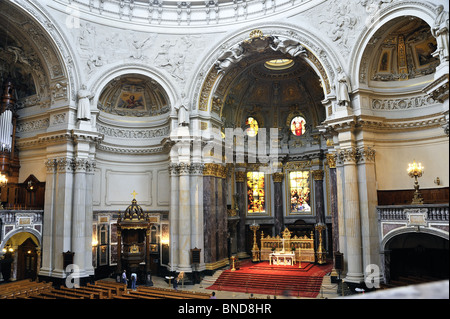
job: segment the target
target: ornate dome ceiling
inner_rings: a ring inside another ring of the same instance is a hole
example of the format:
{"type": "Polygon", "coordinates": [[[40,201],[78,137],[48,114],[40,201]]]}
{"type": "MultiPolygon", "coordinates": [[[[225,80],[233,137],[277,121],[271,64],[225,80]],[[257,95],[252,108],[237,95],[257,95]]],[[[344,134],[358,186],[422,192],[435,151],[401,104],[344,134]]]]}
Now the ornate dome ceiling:
{"type": "Polygon", "coordinates": [[[155,80],[138,75],[128,75],[115,78],[104,88],[100,96],[98,104],[98,109],[104,112],[121,116],[138,117],[143,117],[156,116],[170,112],[169,100],[163,88],[155,80]]]}

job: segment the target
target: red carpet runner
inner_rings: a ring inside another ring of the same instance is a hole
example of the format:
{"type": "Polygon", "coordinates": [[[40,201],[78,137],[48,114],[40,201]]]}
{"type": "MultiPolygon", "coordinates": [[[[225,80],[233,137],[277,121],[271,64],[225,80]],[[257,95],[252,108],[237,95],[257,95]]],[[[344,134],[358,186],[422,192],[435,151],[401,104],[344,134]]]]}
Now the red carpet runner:
{"type": "Polygon", "coordinates": [[[228,291],[275,295],[288,295],[298,297],[316,298],[319,293],[323,278],[323,276],[332,270],[332,264],[320,265],[316,265],[309,263],[302,263],[302,268],[298,268],[298,264],[293,266],[271,265],[267,262],[262,262],[254,264],[250,261],[242,261],[241,268],[233,272],[226,270],[222,273],[212,286],[206,289],[221,291],[228,291]]]}

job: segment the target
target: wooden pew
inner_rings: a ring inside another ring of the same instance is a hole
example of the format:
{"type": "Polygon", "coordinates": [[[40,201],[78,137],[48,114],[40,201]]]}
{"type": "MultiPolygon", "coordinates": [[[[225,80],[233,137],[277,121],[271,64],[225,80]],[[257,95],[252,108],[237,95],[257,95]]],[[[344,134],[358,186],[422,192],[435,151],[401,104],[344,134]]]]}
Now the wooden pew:
{"type": "Polygon", "coordinates": [[[100,299],[99,294],[100,293],[89,292],[83,291],[82,288],[68,288],[62,285],[58,290],[58,291],[62,291],[73,295],[83,297],[89,299],[94,299],[96,298],[94,297],[99,297],[95,299],[99,299],[100,299]]]}
{"type": "Polygon", "coordinates": [[[10,284],[5,284],[6,287],[2,287],[0,291],[0,298],[5,299],[5,298],[9,299],[14,298],[25,295],[36,293],[42,290],[46,290],[51,287],[51,283],[31,281],[25,280],[23,281],[17,282],[10,284]]]}
{"type": "Polygon", "coordinates": [[[118,295],[126,294],[127,292],[127,288],[126,284],[99,280],[100,281],[95,281],[95,286],[99,286],[103,287],[114,288],[115,290],[115,294],[118,295]]]}
{"type": "Polygon", "coordinates": [[[115,294],[116,296],[116,288],[112,287],[107,287],[88,283],[86,287],[89,288],[94,289],[98,291],[102,291],[107,295],[107,299],[111,299],[115,294]]]}

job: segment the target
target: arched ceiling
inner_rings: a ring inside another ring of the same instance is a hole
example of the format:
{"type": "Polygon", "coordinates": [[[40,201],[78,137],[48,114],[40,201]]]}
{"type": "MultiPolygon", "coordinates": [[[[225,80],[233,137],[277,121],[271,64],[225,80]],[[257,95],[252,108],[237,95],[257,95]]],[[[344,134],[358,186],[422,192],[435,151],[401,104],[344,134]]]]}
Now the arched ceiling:
{"type": "Polygon", "coordinates": [[[366,68],[362,68],[360,78],[370,82],[374,86],[381,85],[386,82],[401,81],[410,80],[426,76],[435,72],[436,67],[439,63],[439,58],[431,54],[437,49],[436,39],[432,36],[429,25],[421,19],[410,16],[405,16],[391,21],[378,30],[371,40],[364,53],[363,60],[366,61],[366,68]]]}
{"type": "Polygon", "coordinates": [[[315,72],[306,62],[303,58],[299,57],[292,59],[292,66],[278,71],[268,67],[266,62],[273,59],[288,58],[285,56],[260,54],[256,57],[251,57],[254,62],[249,65],[233,79],[226,92],[222,114],[225,127],[243,127],[247,116],[255,116],[264,127],[284,127],[289,116],[295,113],[304,115],[312,126],[318,126],[325,118],[325,112],[321,102],[324,97],[323,89],[319,78],[315,72]]]}
{"type": "Polygon", "coordinates": [[[67,75],[53,41],[39,23],[8,1],[0,1],[0,78],[2,82],[8,77],[12,79],[16,90],[19,108],[37,105],[47,107],[59,100],[67,101],[69,93],[67,75]]]}

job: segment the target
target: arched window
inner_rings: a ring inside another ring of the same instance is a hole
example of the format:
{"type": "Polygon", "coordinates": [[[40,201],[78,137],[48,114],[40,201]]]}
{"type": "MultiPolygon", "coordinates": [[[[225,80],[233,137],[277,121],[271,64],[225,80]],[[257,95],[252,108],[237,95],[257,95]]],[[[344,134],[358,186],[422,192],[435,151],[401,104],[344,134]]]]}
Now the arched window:
{"type": "Polygon", "coordinates": [[[290,128],[292,133],[297,136],[300,136],[304,134],[306,129],[305,124],[306,126],[306,120],[301,116],[296,116],[291,120],[290,124],[290,128]]]}
{"type": "Polygon", "coordinates": [[[265,177],[263,172],[247,172],[247,200],[248,208],[247,213],[265,213],[265,205],[266,207],[265,200],[265,177]]]}
{"type": "Polygon", "coordinates": [[[293,171],[289,173],[289,180],[290,202],[291,206],[290,211],[291,214],[311,212],[310,199],[310,186],[309,171],[293,171]]]}
{"type": "Polygon", "coordinates": [[[253,117],[249,116],[246,120],[245,125],[246,129],[246,133],[249,137],[253,137],[257,135],[259,127],[258,121],[253,117]]]}

